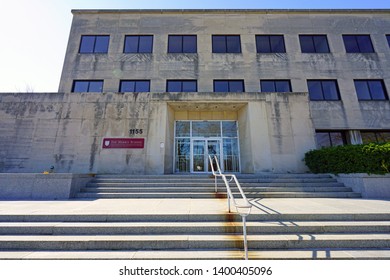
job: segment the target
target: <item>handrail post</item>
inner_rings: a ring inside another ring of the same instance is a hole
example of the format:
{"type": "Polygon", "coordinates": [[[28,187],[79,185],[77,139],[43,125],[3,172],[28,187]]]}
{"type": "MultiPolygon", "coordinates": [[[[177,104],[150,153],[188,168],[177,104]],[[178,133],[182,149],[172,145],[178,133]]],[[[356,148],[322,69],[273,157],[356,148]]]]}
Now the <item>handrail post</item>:
{"type": "Polygon", "coordinates": [[[246,260],[248,260],[248,250],[247,239],[246,222],[246,216],[242,216],[243,225],[243,229],[244,243],[245,259],[246,260]]]}

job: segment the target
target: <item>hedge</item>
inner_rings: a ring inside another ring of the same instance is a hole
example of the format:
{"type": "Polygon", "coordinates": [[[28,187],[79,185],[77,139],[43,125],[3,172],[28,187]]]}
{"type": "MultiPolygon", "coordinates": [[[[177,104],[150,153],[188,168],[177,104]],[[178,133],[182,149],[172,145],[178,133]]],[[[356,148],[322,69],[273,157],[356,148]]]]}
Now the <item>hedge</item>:
{"type": "Polygon", "coordinates": [[[360,145],[349,145],[323,148],[318,150],[312,150],[306,153],[304,160],[311,172],[316,173],[331,173],[335,174],[344,173],[357,173],[380,174],[389,173],[390,167],[390,142],[382,144],[373,143],[360,145]]]}

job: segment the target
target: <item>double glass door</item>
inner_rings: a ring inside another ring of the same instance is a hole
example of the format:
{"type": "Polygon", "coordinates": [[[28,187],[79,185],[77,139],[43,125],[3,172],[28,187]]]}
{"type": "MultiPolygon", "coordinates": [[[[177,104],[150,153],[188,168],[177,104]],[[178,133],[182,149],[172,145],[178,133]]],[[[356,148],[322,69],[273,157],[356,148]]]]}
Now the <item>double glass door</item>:
{"type": "Polygon", "coordinates": [[[209,162],[209,156],[217,155],[221,170],[225,172],[240,172],[239,158],[238,127],[236,121],[216,121],[176,121],[175,128],[174,173],[206,173],[212,171],[209,162]]]}
{"type": "MultiPolygon", "coordinates": [[[[192,172],[212,172],[209,162],[209,156],[213,157],[215,154],[220,162],[221,158],[221,139],[192,139],[192,155],[191,160],[192,172]]],[[[215,171],[217,168],[215,165],[214,167],[215,171]]]]}

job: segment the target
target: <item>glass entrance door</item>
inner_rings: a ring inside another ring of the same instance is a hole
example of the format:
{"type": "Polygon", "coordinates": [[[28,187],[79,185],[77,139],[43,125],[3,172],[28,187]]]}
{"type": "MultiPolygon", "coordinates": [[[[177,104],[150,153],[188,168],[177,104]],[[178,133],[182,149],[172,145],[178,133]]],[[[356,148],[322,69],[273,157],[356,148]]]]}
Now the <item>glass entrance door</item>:
{"type": "MultiPolygon", "coordinates": [[[[221,139],[193,139],[192,144],[192,172],[212,172],[211,168],[209,165],[209,155],[212,156],[216,155],[220,161],[221,159],[221,139]]],[[[216,171],[217,166],[214,166],[216,171]]]]}
{"type": "MultiPolygon", "coordinates": [[[[186,173],[191,172],[200,173],[211,172],[208,156],[216,155],[218,157],[221,170],[225,172],[240,172],[240,158],[239,147],[238,126],[236,121],[176,121],[175,126],[174,172],[179,173],[186,173]]],[[[214,166],[216,171],[217,166],[214,166]]]]}

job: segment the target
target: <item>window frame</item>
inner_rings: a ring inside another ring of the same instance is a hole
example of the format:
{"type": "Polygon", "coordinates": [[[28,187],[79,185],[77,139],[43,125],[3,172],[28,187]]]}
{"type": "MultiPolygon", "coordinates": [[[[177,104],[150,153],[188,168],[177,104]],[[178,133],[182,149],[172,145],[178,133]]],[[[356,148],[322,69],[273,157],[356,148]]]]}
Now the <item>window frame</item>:
{"type": "Polygon", "coordinates": [[[79,93],[88,92],[97,93],[101,93],[103,92],[104,84],[104,80],[100,79],[96,80],[84,80],[86,79],[79,80],[75,79],[77,80],[73,80],[72,89],[71,93],[79,93]],[[76,86],[77,85],[75,84],[79,82],[88,83],[87,87],[87,91],[75,91],[76,86]],[[94,82],[101,82],[101,91],[90,91],[91,83],[94,82]]]}
{"type": "Polygon", "coordinates": [[[331,53],[328,39],[326,34],[300,34],[299,37],[300,45],[302,54],[303,53],[331,53]],[[317,38],[324,38],[325,40],[327,51],[321,51],[317,50],[316,45],[317,45],[315,41],[316,41],[317,38]],[[306,50],[307,46],[304,44],[303,43],[304,38],[309,38],[311,39],[312,47],[314,51],[308,51],[306,50]]]}
{"type": "Polygon", "coordinates": [[[197,80],[191,79],[186,79],[188,80],[182,79],[184,80],[176,79],[169,79],[171,80],[166,80],[166,92],[198,92],[198,89],[197,80]],[[185,82],[194,82],[195,84],[195,91],[183,91],[183,83],[185,82]],[[169,83],[171,82],[180,82],[180,91],[170,91],[169,88],[169,83]]]}
{"type": "Polygon", "coordinates": [[[259,34],[255,36],[256,48],[256,52],[259,53],[286,53],[286,47],[284,37],[284,35],[279,35],[275,34],[270,35],[266,34],[259,34]],[[282,51],[274,50],[276,47],[277,46],[273,46],[272,41],[271,39],[274,37],[278,37],[282,39],[282,51]],[[260,50],[261,46],[259,43],[260,38],[266,39],[268,44],[269,51],[260,50]]]}
{"type": "Polygon", "coordinates": [[[245,92],[245,84],[244,79],[216,79],[214,80],[213,81],[213,92],[237,92],[245,92]],[[228,91],[215,91],[215,83],[217,82],[227,82],[227,85],[228,91]],[[232,82],[241,82],[242,84],[242,91],[230,91],[231,83],[232,82]]]}
{"type": "Polygon", "coordinates": [[[342,36],[345,49],[346,53],[375,53],[375,51],[371,37],[371,35],[369,34],[343,34],[342,36]],[[359,42],[358,39],[360,37],[368,37],[370,44],[371,51],[361,51],[362,47],[359,42]],[[354,48],[356,48],[359,50],[357,51],[350,50],[348,49],[352,46],[346,46],[350,43],[346,43],[346,39],[348,38],[352,38],[353,36],[355,43],[354,48]]]}
{"type": "Polygon", "coordinates": [[[359,101],[385,101],[389,100],[389,98],[384,81],[383,79],[354,79],[354,84],[357,97],[359,101]],[[378,98],[373,99],[373,96],[371,90],[372,89],[369,84],[371,82],[379,82],[382,88],[382,90],[384,94],[384,99],[376,99],[378,98]],[[370,95],[370,99],[364,99],[359,97],[358,88],[356,85],[356,82],[366,82],[369,95],[370,95]]]}
{"type": "Polygon", "coordinates": [[[286,79],[274,79],[276,80],[268,79],[261,79],[260,82],[260,91],[263,92],[280,92],[278,93],[287,92],[292,92],[291,81],[292,80],[286,79]],[[262,81],[263,82],[273,82],[273,84],[275,91],[263,91],[262,81]],[[277,88],[277,83],[280,82],[287,82],[289,89],[289,91],[278,91],[277,88]]]}
{"type": "Polygon", "coordinates": [[[241,36],[239,35],[212,35],[212,53],[238,53],[242,53],[241,42],[241,36]],[[229,51],[228,37],[229,39],[230,37],[234,37],[234,38],[238,37],[239,49],[239,51],[229,51]],[[223,37],[224,39],[225,48],[223,49],[226,51],[216,51],[216,44],[214,40],[215,39],[220,38],[218,37],[223,37]]]}
{"type": "Polygon", "coordinates": [[[132,80],[126,79],[124,80],[120,80],[119,87],[119,91],[117,91],[121,93],[130,92],[150,92],[150,88],[151,82],[150,80],[142,80],[140,79],[136,80],[132,80]],[[137,83],[138,82],[148,82],[148,91],[136,91],[137,83]],[[123,83],[125,83],[126,82],[134,82],[134,91],[123,91],[123,83]]]}
{"type": "Polygon", "coordinates": [[[81,54],[107,54],[109,49],[110,39],[110,35],[81,35],[80,40],[79,48],[78,53],[81,54]],[[93,38],[94,41],[93,42],[92,50],[90,51],[82,51],[83,41],[84,38],[88,38],[87,37],[93,38]],[[106,51],[98,51],[96,50],[97,46],[97,39],[100,37],[108,39],[106,49],[106,51]]]}
{"type": "Polygon", "coordinates": [[[168,37],[168,46],[167,53],[173,53],[171,54],[178,53],[197,53],[197,35],[189,34],[184,35],[176,34],[169,34],[168,37]],[[180,37],[181,39],[181,46],[180,51],[171,51],[170,48],[171,39],[175,38],[173,37],[180,37]],[[192,51],[186,51],[184,50],[185,40],[187,38],[195,38],[195,43],[194,50],[192,51]]]}
{"type": "Polygon", "coordinates": [[[307,82],[307,84],[309,96],[310,101],[340,101],[341,99],[340,91],[339,88],[338,84],[337,79],[308,79],[307,82]],[[337,92],[337,99],[327,99],[325,98],[324,87],[323,83],[325,82],[334,82],[335,88],[337,92]],[[310,93],[310,89],[309,82],[320,82],[321,84],[321,89],[322,99],[312,99],[312,95],[310,93]]]}
{"type": "Polygon", "coordinates": [[[136,53],[149,54],[153,53],[154,35],[148,35],[142,34],[144,35],[125,35],[124,42],[123,53],[136,53]],[[140,51],[140,39],[143,37],[147,37],[151,38],[151,42],[150,51],[140,51]],[[131,38],[129,37],[137,37],[137,51],[126,51],[127,39],[127,38],[131,38]]]}

